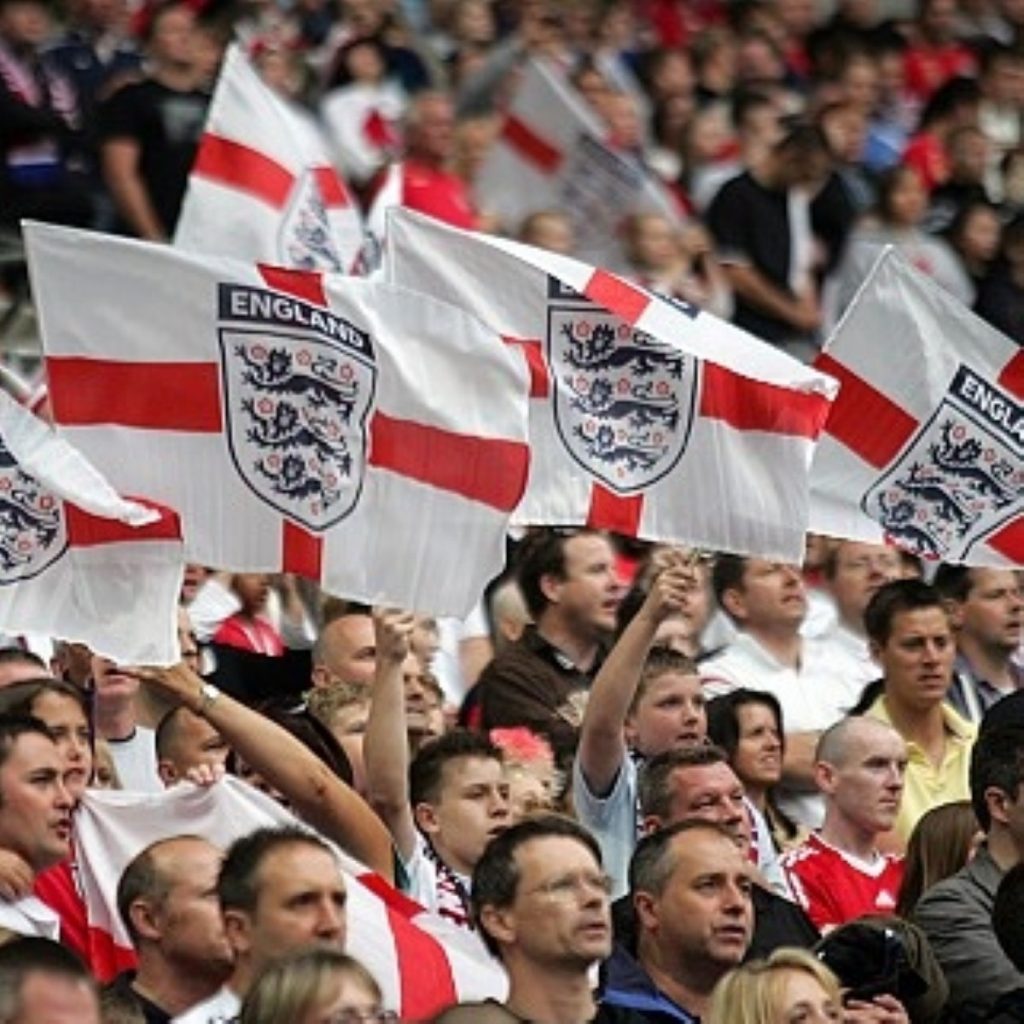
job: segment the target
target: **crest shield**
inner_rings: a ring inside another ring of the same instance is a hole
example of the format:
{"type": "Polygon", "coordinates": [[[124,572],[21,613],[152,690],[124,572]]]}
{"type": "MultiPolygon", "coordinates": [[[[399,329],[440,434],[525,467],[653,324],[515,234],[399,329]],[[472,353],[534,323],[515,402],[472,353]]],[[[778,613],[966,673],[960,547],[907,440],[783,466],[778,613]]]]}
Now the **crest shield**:
{"type": "Polygon", "coordinates": [[[1018,400],[967,367],[961,365],[939,407],[910,442],[898,460],[863,496],[861,506],[866,514],[880,523],[889,537],[908,550],[928,559],[959,560],[1024,511],[1024,408],[1018,400]]]}
{"type": "Polygon", "coordinates": [[[376,371],[369,335],[331,313],[277,293],[224,285],[221,294],[222,309],[227,306],[235,323],[221,326],[219,333],[228,443],[237,470],[251,490],[266,503],[317,533],[347,517],[360,497],[366,463],[368,418],[374,398],[376,371]]]}
{"type": "Polygon", "coordinates": [[[0,445],[0,585],[12,584],[38,576],[62,555],[66,547],[66,535],[60,503],[52,493],[45,489],[32,477],[24,473],[7,450],[0,445]]]}
{"type": "Polygon", "coordinates": [[[286,207],[282,214],[278,237],[278,248],[282,265],[309,271],[342,271],[342,261],[332,236],[332,231],[322,193],[313,170],[306,167],[295,179],[286,207]]]}
{"type": "Polygon", "coordinates": [[[644,490],[669,473],[685,452],[692,425],[697,379],[697,361],[573,293],[548,306],[547,355],[554,387],[553,414],[557,433],[570,457],[617,495],[630,495],[644,490]]]}

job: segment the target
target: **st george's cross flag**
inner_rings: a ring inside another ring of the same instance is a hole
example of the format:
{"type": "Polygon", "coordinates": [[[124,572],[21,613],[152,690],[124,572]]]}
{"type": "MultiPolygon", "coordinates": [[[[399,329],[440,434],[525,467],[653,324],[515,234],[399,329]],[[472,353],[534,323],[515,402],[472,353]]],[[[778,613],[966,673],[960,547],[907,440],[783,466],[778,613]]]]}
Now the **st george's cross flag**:
{"type": "Polygon", "coordinates": [[[925,558],[983,566],[1024,565],[1024,354],[1014,342],[980,319],[889,246],[881,254],[815,365],[842,383],[812,465],[811,530],[871,542],[886,541],[925,558]]]}
{"type": "Polygon", "coordinates": [[[249,261],[262,261],[300,269],[349,273],[363,245],[362,217],[343,180],[332,166],[326,143],[310,114],[290,105],[263,83],[236,43],[227,51],[189,181],[174,240],[176,246],[197,253],[231,256],[249,261]]]}
{"type": "Polygon", "coordinates": [[[676,542],[793,561],[801,559],[808,513],[808,475],[813,449],[836,388],[833,381],[706,312],[657,295],[608,272],[571,259],[509,241],[453,229],[404,209],[390,212],[385,260],[388,279],[456,303],[483,319],[523,356],[531,372],[530,413],[531,469],[527,492],[513,518],[522,524],[587,524],[651,540],[676,542]]]}
{"type": "Polygon", "coordinates": [[[179,523],[171,510],[122,498],[87,460],[43,422],[5,393],[0,392],[0,630],[9,634],[28,632],[85,643],[96,652],[121,662],[170,663],[178,659],[176,614],[184,562],[179,523]]]}
{"type": "Polygon", "coordinates": [[[526,215],[555,209],[567,214],[573,225],[576,250],[587,261],[613,269],[624,265],[623,232],[625,218],[634,213],[659,213],[675,222],[680,214],[661,184],[630,154],[615,151],[606,144],[607,129],[577,91],[559,72],[539,59],[529,60],[508,109],[503,114],[498,134],[475,180],[475,194],[479,208],[500,217],[510,234],[515,234],[526,215]]]}
{"type": "MultiPolygon", "coordinates": [[[[180,835],[198,835],[223,848],[257,828],[299,824],[294,817],[265,795],[234,778],[228,777],[205,789],[184,783],[157,794],[88,790],[75,814],[75,835],[80,884],[86,906],[90,967],[104,980],[136,965],[132,943],[116,908],[117,881],[130,861],[151,843],[180,835]]],[[[336,852],[347,886],[347,951],[365,965],[381,986],[386,1007],[397,1011],[404,1020],[426,1020],[453,1002],[505,997],[506,976],[476,934],[450,924],[428,912],[341,851],[336,852]]]]}
{"type": "Polygon", "coordinates": [[[387,284],[340,276],[323,276],[182,253],[171,248],[39,224],[27,224],[25,234],[46,359],[55,424],[124,492],[145,494],[181,512],[188,560],[240,571],[296,572],[320,583],[331,593],[373,603],[386,602],[435,614],[467,615],[487,580],[503,567],[505,529],[525,487],[528,461],[526,371],[495,334],[470,315],[437,299],[387,284]]]}

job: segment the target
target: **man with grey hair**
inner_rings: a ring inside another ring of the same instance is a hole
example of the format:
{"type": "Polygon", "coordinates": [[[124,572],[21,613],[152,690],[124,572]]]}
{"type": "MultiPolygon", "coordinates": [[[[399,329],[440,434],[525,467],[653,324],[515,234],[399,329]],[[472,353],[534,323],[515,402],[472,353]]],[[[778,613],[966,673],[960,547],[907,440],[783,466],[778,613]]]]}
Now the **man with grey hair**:
{"type": "Polygon", "coordinates": [[[853,717],[842,720],[822,733],[815,755],[815,782],[825,798],[825,819],[821,830],[810,835],[801,846],[783,856],[782,863],[792,890],[818,929],[825,931],[868,913],[893,913],[903,876],[903,858],[879,852],[879,837],[892,829],[899,811],[908,756],[905,742],[893,727],[875,719],[853,717]]]}

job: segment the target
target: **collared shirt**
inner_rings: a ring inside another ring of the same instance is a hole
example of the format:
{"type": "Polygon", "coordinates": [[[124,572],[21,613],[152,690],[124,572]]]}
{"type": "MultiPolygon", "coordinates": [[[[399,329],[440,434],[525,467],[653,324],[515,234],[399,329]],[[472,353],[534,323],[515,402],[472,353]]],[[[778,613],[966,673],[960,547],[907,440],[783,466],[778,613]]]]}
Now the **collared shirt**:
{"type": "Polygon", "coordinates": [[[233,1024],[241,1008],[241,998],[226,986],[225,985],[212,996],[173,1019],[172,1024],[233,1024]]]}
{"type": "Polygon", "coordinates": [[[999,688],[976,674],[967,658],[960,652],[954,664],[954,680],[946,699],[948,704],[964,718],[975,723],[980,722],[985,712],[994,704],[1004,697],[1018,689],[1024,688],[1024,669],[1011,661],[1008,667],[1013,683],[1013,689],[1007,690],[999,688]]]}
{"type": "Polygon", "coordinates": [[[0,928],[25,936],[47,938],[59,942],[60,926],[60,918],[54,911],[35,896],[30,896],[16,901],[0,900],[0,928]]]}
{"type": "MultiPolygon", "coordinates": [[[[906,738],[908,761],[900,809],[894,828],[898,836],[906,843],[918,821],[929,809],[947,803],[970,799],[969,772],[971,754],[977,728],[944,703],[942,709],[946,736],[946,742],[941,763],[935,766],[924,750],[915,742],[906,738]]],[[[893,725],[883,693],[871,706],[865,714],[889,725],[893,725]]]]}

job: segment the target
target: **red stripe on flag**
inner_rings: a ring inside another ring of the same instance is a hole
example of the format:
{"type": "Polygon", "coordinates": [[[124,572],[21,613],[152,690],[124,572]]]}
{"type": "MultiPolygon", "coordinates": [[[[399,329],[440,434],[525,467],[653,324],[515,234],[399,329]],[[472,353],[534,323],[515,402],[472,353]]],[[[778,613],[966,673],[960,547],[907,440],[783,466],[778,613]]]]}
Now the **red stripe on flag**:
{"type": "Polygon", "coordinates": [[[506,117],[501,133],[503,139],[521,156],[547,175],[556,173],[563,161],[564,155],[557,147],[538,134],[521,119],[510,114],[506,117]]]}
{"type": "Polygon", "coordinates": [[[529,398],[547,398],[550,392],[550,378],[541,342],[533,339],[522,339],[505,336],[501,339],[508,345],[517,347],[522,353],[528,367],[530,385],[529,398]]]}
{"type": "Polygon", "coordinates": [[[350,198],[344,184],[334,169],[326,166],[313,167],[313,174],[326,207],[344,208],[351,204],[350,198]]]}
{"type": "Polygon", "coordinates": [[[160,514],[160,519],[137,528],[115,519],[110,519],[93,515],[68,502],[64,507],[68,540],[72,547],[88,547],[113,543],[162,540],[180,541],[182,536],[180,520],[176,512],[169,508],[151,501],[133,497],[129,499],[154,510],[160,514]]]}
{"type": "Polygon", "coordinates": [[[223,433],[219,367],[214,363],[120,362],[79,357],[48,357],[46,361],[54,421],[65,426],[116,425],[147,429],[210,433],[223,433]]]}
{"type": "Polygon", "coordinates": [[[373,418],[370,429],[371,439],[370,464],[462,496],[505,512],[511,511],[518,503],[525,487],[529,455],[528,445],[514,441],[468,436],[409,421],[394,419],[378,411],[373,418]]]}
{"type": "Polygon", "coordinates": [[[286,519],[283,521],[282,542],[282,572],[294,573],[318,582],[322,579],[323,545],[322,538],[317,537],[304,528],[286,519]]]}
{"type": "Polygon", "coordinates": [[[633,326],[647,307],[651,300],[647,293],[616,276],[603,270],[596,270],[587,283],[584,293],[590,300],[607,308],[633,326]]]}
{"type": "Polygon", "coordinates": [[[998,384],[1018,398],[1024,399],[1024,351],[1018,351],[1004,366],[998,378],[998,384]]]}
{"type": "Polygon", "coordinates": [[[918,422],[884,394],[826,353],[821,353],[813,363],[816,368],[836,378],[841,383],[841,389],[828,417],[825,427],[825,431],[876,469],[881,469],[888,465],[917,429],[918,422]]]}
{"type": "Polygon", "coordinates": [[[621,496],[615,494],[600,484],[596,483],[591,488],[590,502],[586,526],[609,530],[628,536],[637,536],[643,507],[643,495],[621,496]]]}
{"type": "Polygon", "coordinates": [[[1017,565],[1024,564],[1024,517],[1018,517],[1008,523],[985,541],[987,545],[1017,565]]]}
{"type": "Polygon", "coordinates": [[[265,283],[270,287],[304,301],[320,306],[327,306],[326,297],[323,288],[321,273],[284,268],[260,263],[257,268],[265,283]]]}
{"type": "Polygon", "coordinates": [[[830,404],[827,398],[820,394],[804,392],[744,377],[716,364],[706,361],[702,363],[703,379],[699,414],[705,418],[721,420],[739,430],[757,431],[814,439],[819,435],[828,415],[830,404]]]}
{"type": "Polygon", "coordinates": [[[266,155],[240,143],[206,132],[202,137],[193,168],[194,173],[219,184],[246,192],[276,209],[283,208],[290,194],[295,178],[291,172],[266,155]]]}

